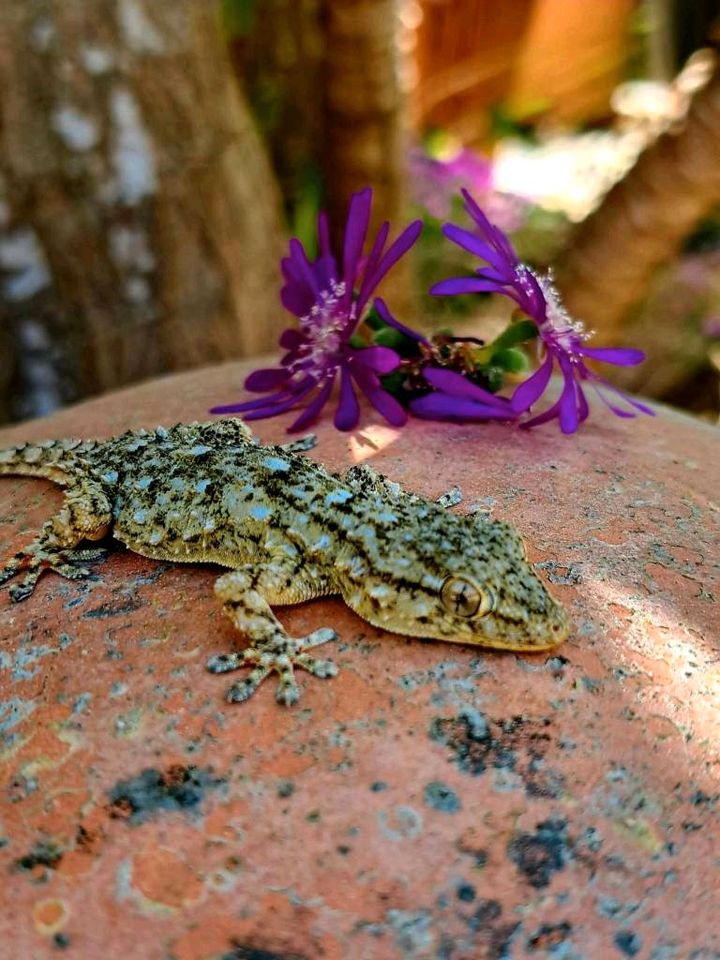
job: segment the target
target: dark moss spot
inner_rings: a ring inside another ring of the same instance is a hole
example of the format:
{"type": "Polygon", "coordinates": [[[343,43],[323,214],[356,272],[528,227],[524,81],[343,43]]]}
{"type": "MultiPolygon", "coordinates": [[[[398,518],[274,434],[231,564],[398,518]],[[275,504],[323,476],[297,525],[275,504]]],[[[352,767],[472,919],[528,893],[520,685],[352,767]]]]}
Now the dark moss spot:
{"type": "Polygon", "coordinates": [[[350,846],[343,844],[337,846],[337,852],[342,856],[346,856],[350,853],[352,848],[350,846]]]}
{"type": "Polygon", "coordinates": [[[633,957],[640,951],[642,944],[641,938],[635,933],[626,930],[618,932],[614,938],[614,942],[621,952],[629,957],[633,957]]]}
{"type": "Polygon", "coordinates": [[[283,780],[278,784],[277,791],[277,796],[280,798],[286,798],[291,796],[295,790],[295,786],[293,782],[289,780],[283,780]]]}
{"type": "Polygon", "coordinates": [[[467,922],[470,928],[477,931],[486,927],[502,915],[502,907],[498,900],[484,898],[477,901],[476,907],[472,915],[467,922]]]}
{"type": "Polygon", "coordinates": [[[177,764],[162,770],[147,768],[130,780],[120,781],[109,791],[111,816],[118,819],[125,819],[134,826],[160,811],[179,811],[188,812],[198,807],[209,789],[216,789],[226,781],[213,775],[211,770],[177,764]]]}
{"type": "Polygon", "coordinates": [[[82,619],[105,619],[130,613],[140,608],[142,603],[138,600],[134,600],[130,599],[123,603],[114,606],[112,603],[104,604],[86,611],[82,615],[82,619]]]}
{"type": "Polygon", "coordinates": [[[321,814],[319,810],[312,810],[307,814],[305,818],[307,822],[314,823],[319,822],[321,818],[321,814]]]}
{"type": "Polygon", "coordinates": [[[558,678],[562,676],[564,668],[569,662],[568,658],[560,655],[555,655],[545,660],[545,665],[550,671],[554,677],[558,678]]]}
{"type": "Polygon", "coordinates": [[[71,944],[70,938],[67,934],[60,932],[54,934],[52,941],[53,946],[57,949],[67,949],[71,944]]]}
{"type": "Polygon", "coordinates": [[[238,941],[233,940],[231,943],[231,950],[222,955],[221,960],[308,960],[307,956],[295,953],[277,952],[243,944],[238,941]]]}
{"type": "Polygon", "coordinates": [[[456,894],[458,899],[464,902],[472,902],[476,896],[476,889],[470,884],[466,883],[462,883],[457,887],[456,894]]]}
{"type": "Polygon", "coordinates": [[[690,801],[694,806],[714,805],[718,799],[717,796],[711,796],[701,790],[696,790],[690,797],[690,801]]]}
{"type": "Polygon", "coordinates": [[[563,922],[556,924],[543,924],[528,940],[527,945],[529,950],[533,951],[540,950],[547,951],[565,942],[571,932],[573,926],[568,922],[563,922]]]}
{"type": "Polygon", "coordinates": [[[508,855],[532,886],[539,889],[548,885],[554,873],[564,868],[572,854],[568,837],[566,820],[558,818],[541,822],[537,826],[535,833],[521,833],[512,839],[508,846],[508,855]]]}
{"type": "MultiPolygon", "coordinates": [[[[55,841],[48,839],[40,839],[33,847],[30,852],[16,860],[14,865],[17,870],[28,872],[37,872],[39,868],[56,869],[64,856],[64,849],[55,841]]],[[[39,875],[42,879],[45,874],[43,870],[39,875]]]]}
{"type": "Polygon", "coordinates": [[[551,722],[545,717],[538,720],[517,716],[501,720],[490,719],[479,713],[467,711],[454,718],[436,718],[432,724],[430,734],[432,738],[447,745],[460,769],[475,776],[481,775],[489,767],[514,771],[519,775],[529,796],[555,798],[561,795],[564,787],[564,777],[558,772],[546,767],[545,759],[552,742],[547,729],[551,722]]]}
{"type": "Polygon", "coordinates": [[[445,784],[439,781],[433,781],[426,785],[424,791],[424,796],[426,804],[436,810],[448,813],[454,813],[460,810],[461,804],[459,797],[452,789],[445,784]]]}
{"type": "Polygon", "coordinates": [[[98,832],[89,830],[81,824],[77,828],[75,840],[77,849],[87,853],[93,853],[99,838],[98,832]]]}
{"type": "Polygon", "coordinates": [[[387,789],[388,787],[387,783],[380,781],[376,781],[371,784],[370,789],[373,792],[381,792],[387,789]]]}

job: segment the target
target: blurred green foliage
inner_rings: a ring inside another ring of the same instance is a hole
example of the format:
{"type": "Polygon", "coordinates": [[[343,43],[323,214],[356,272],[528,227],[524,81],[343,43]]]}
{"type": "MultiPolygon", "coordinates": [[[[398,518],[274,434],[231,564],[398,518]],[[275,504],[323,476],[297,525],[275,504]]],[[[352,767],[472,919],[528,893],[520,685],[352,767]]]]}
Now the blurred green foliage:
{"type": "Polygon", "coordinates": [[[220,13],[222,26],[225,33],[230,39],[246,36],[251,33],[255,25],[259,0],[221,0],[220,13]]]}

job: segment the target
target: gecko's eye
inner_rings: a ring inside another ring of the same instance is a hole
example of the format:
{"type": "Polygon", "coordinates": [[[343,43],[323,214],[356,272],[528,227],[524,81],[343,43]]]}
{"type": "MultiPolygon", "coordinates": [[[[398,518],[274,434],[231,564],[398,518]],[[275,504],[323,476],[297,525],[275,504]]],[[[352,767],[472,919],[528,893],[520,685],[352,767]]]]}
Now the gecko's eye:
{"type": "Polygon", "coordinates": [[[463,577],[449,577],[444,581],[441,591],[441,600],[448,611],[460,617],[471,618],[485,615],[492,609],[492,602],[489,593],[481,590],[478,586],[471,581],[463,577]]]}

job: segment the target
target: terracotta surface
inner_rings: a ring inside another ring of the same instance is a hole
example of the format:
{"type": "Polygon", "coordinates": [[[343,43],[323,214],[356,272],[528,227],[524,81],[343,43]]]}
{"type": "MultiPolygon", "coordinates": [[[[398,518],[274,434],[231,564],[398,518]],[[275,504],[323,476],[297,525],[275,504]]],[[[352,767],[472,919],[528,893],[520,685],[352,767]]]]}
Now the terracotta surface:
{"type": "MultiPolygon", "coordinates": [[[[676,412],[624,424],[599,411],[577,438],[562,438],[553,426],[528,434],[501,426],[454,426],[414,422],[401,432],[375,423],[349,437],[322,423],[314,456],[336,469],[365,459],[398,481],[432,496],[459,482],[467,498],[514,522],[526,536],[530,554],[574,618],[574,635],[553,655],[521,656],[382,635],[334,600],[312,602],[280,613],[295,635],[330,623],[343,635],[331,652],[342,673],[324,682],[302,674],[303,697],[294,710],[276,706],[270,683],[243,706],[223,703],[227,679],[204,671],[206,657],[232,645],[235,637],[212,596],[213,568],[166,565],[118,551],[97,567],[98,580],[72,583],[47,574],[30,600],[17,606],[0,597],[0,858],[2,862],[0,957],[156,960],[505,958],[715,960],[720,956],[720,882],[717,809],[718,777],[720,434],[676,412]]],[[[206,418],[207,407],[233,397],[247,367],[232,365],[171,378],[104,398],[0,434],[0,443],[65,435],[108,435],[133,426],[206,418]]],[[[21,548],[60,501],[59,491],[42,481],[0,479],[0,537],[5,555],[21,548]]],[[[263,439],[280,440],[286,420],[258,424],[263,439]]]]}

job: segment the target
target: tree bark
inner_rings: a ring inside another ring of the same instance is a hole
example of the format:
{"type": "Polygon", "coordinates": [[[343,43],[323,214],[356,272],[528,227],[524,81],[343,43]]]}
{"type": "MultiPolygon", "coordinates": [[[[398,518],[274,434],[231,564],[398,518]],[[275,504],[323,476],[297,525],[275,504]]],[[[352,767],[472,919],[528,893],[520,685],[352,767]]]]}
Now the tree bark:
{"type": "Polygon", "coordinates": [[[319,0],[263,0],[253,6],[250,22],[228,25],[233,32],[232,47],[236,64],[251,108],[272,158],[272,163],[282,190],[292,228],[305,240],[314,232],[317,207],[321,199],[321,163],[323,152],[324,103],[322,93],[322,72],[326,46],[323,39],[319,0]]]}
{"type": "Polygon", "coordinates": [[[328,208],[332,222],[337,227],[343,224],[351,193],[372,184],[375,197],[374,211],[375,223],[387,219],[397,224],[404,213],[405,154],[404,145],[403,95],[400,87],[397,36],[397,13],[395,0],[324,0],[325,80],[326,133],[323,153],[328,208]]]}
{"type": "MultiPolygon", "coordinates": [[[[670,260],[695,226],[720,200],[720,67],[716,61],[710,80],[695,96],[683,123],[679,128],[666,133],[645,150],[631,171],[610,191],[600,207],[581,224],[573,237],[568,252],[558,267],[558,283],[569,311],[594,329],[599,343],[633,342],[638,337],[627,311],[644,297],[653,274],[659,265],[670,260]]],[[[655,330],[655,340],[662,341],[663,331],[655,330]]],[[[625,380],[631,379],[636,375],[628,371],[625,380]]]]}
{"type": "MultiPolygon", "coordinates": [[[[43,295],[50,305],[43,314],[47,336],[66,354],[63,399],[105,390],[142,377],[270,348],[284,319],[278,305],[278,261],[283,249],[278,190],[234,77],[219,28],[216,4],[203,0],[174,0],[169,4],[129,0],[4,0],[0,74],[0,173],[6,184],[9,215],[4,237],[13,245],[19,233],[32,237],[37,261],[25,267],[46,273],[46,284],[31,289],[33,298],[43,295]]],[[[6,258],[4,293],[14,315],[20,312],[25,290],[6,258]]]]}

